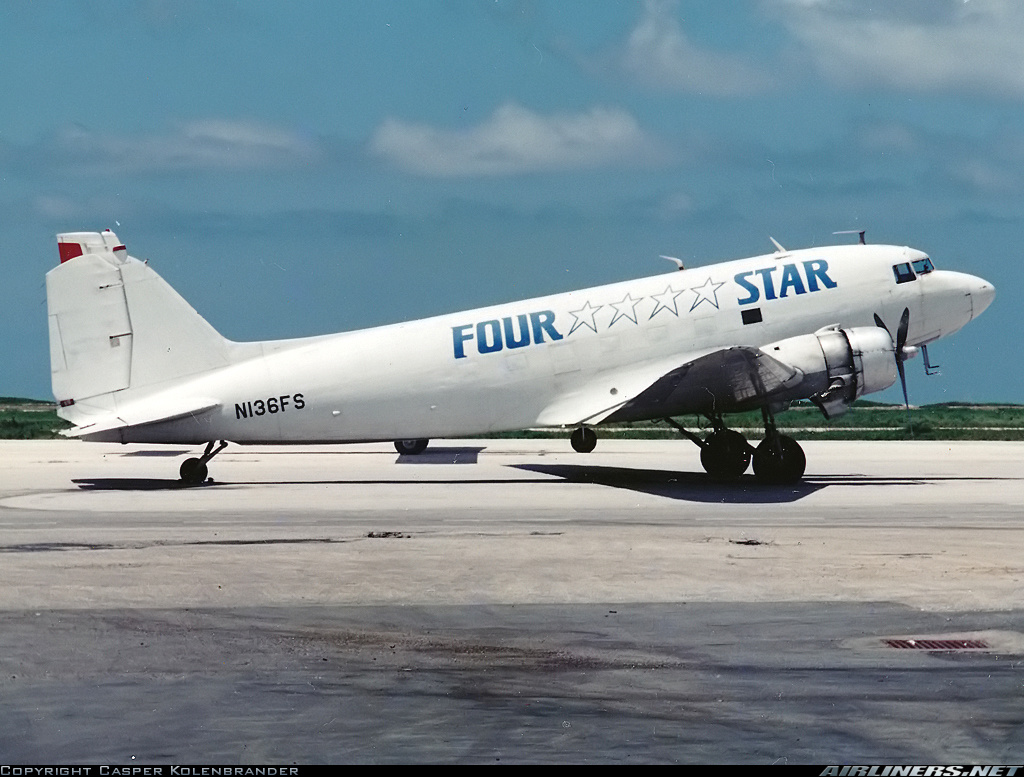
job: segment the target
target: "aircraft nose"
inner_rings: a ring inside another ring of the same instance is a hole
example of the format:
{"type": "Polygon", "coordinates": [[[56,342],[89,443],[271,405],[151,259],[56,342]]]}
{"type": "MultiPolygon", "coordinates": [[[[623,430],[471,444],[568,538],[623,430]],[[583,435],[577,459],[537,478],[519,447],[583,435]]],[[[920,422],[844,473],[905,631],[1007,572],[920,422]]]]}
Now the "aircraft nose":
{"type": "Polygon", "coordinates": [[[971,299],[972,311],[972,319],[980,315],[992,302],[995,296],[995,289],[992,284],[980,278],[973,278],[973,282],[968,293],[971,299]]]}

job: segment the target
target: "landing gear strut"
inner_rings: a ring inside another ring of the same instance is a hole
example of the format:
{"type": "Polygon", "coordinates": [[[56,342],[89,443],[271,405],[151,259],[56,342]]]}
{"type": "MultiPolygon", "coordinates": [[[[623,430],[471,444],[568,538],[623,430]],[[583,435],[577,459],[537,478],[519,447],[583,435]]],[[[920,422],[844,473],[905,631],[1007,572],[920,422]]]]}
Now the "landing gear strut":
{"type": "Polygon", "coordinates": [[[702,465],[708,474],[714,478],[724,480],[737,478],[745,472],[750,462],[754,450],[741,433],[726,428],[721,414],[708,416],[712,423],[712,432],[703,440],[670,417],[663,420],[674,428],[701,448],[700,456],[702,465]]]}
{"type": "Polygon", "coordinates": [[[805,455],[799,444],[792,438],[778,432],[771,410],[766,407],[761,409],[765,426],[765,437],[756,447],[752,447],[741,433],[726,428],[721,415],[709,415],[712,425],[712,432],[703,439],[683,427],[672,418],[663,419],[700,447],[702,465],[708,474],[717,479],[736,479],[744,473],[753,459],[754,476],[761,482],[767,484],[785,484],[797,482],[803,476],[806,465],[805,455]]]}
{"type": "Polygon", "coordinates": [[[179,475],[182,482],[191,485],[196,485],[206,481],[208,473],[207,463],[228,445],[226,441],[220,441],[219,446],[214,448],[216,442],[210,441],[207,446],[203,455],[197,458],[189,458],[182,463],[179,470],[179,475]]]}

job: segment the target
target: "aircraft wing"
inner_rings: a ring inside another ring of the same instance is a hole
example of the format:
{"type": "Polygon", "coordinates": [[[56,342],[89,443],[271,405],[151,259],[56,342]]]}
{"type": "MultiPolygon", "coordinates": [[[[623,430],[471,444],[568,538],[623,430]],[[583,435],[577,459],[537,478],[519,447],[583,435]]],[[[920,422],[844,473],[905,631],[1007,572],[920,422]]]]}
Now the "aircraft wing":
{"type": "Polygon", "coordinates": [[[698,412],[729,412],[757,406],[777,393],[798,384],[804,374],[797,368],[771,356],[761,349],[745,346],[734,346],[695,354],[682,364],[662,363],[622,376],[627,388],[616,392],[619,400],[614,402],[606,385],[615,379],[606,377],[592,384],[592,389],[575,392],[546,410],[540,419],[544,422],[570,425],[639,420],[698,412]]]}
{"type": "Polygon", "coordinates": [[[189,416],[198,416],[219,406],[220,402],[214,399],[206,398],[185,397],[180,399],[168,399],[139,403],[134,406],[130,405],[86,423],[62,432],[65,437],[81,437],[128,427],[133,427],[172,421],[189,416]]]}

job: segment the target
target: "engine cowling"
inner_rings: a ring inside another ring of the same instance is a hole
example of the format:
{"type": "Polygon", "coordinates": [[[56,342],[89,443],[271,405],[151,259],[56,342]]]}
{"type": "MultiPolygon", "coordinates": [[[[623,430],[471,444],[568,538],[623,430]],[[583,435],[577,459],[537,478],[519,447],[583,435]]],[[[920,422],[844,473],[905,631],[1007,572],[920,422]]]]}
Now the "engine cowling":
{"type": "Polygon", "coordinates": [[[836,327],[779,341],[762,348],[766,353],[801,370],[804,378],[791,389],[792,398],[808,398],[818,406],[826,418],[833,418],[846,412],[853,401],[862,395],[883,390],[894,384],[898,376],[895,355],[895,346],[889,333],[880,327],[856,327],[845,329],[836,327]]]}

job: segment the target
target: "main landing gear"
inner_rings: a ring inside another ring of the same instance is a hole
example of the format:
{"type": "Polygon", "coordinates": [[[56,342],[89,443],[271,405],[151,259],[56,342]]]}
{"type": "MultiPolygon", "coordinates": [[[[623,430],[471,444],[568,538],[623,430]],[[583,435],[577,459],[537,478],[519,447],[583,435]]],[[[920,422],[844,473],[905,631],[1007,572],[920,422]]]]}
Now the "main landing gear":
{"type": "Polygon", "coordinates": [[[189,458],[182,463],[179,470],[180,479],[184,484],[195,485],[203,483],[207,479],[208,473],[207,463],[222,450],[227,447],[227,441],[221,441],[215,449],[215,441],[210,441],[207,446],[203,455],[197,458],[189,458]]]}
{"type": "Polygon", "coordinates": [[[743,474],[752,460],[755,477],[765,484],[786,484],[798,482],[803,475],[806,467],[806,457],[800,445],[791,437],[778,433],[773,415],[768,408],[762,408],[766,437],[755,447],[751,446],[741,433],[726,428],[721,415],[709,416],[712,422],[712,432],[703,439],[685,429],[670,417],[664,420],[701,448],[701,462],[706,471],[714,478],[723,480],[734,479],[743,474]]]}
{"type": "Polygon", "coordinates": [[[400,455],[419,455],[425,451],[429,443],[429,439],[405,439],[403,440],[396,440],[394,443],[396,450],[400,455]]]}
{"type": "Polygon", "coordinates": [[[795,483],[801,479],[806,467],[806,457],[801,447],[793,438],[779,433],[776,429],[773,416],[767,408],[762,409],[766,432],[766,436],[753,452],[753,464],[755,476],[763,482],[777,484],[795,483]]]}
{"type": "MultiPolygon", "coordinates": [[[[733,480],[744,474],[752,462],[755,477],[764,484],[790,484],[801,480],[806,467],[806,456],[794,438],[778,433],[771,410],[766,407],[761,409],[765,428],[765,437],[756,447],[752,446],[740,432],[726,428],[721,414],[709,415],[713,429],[703,440],[670,417],[663,420],[700,447],[700,457],[702,465],[708,474],[719,480],[733,480]]],[[[589,453],[596,448],[597,436],[591,427],[579,426],[571,433],[570,442],[573,449],[581,453],[589,453]]]]}

